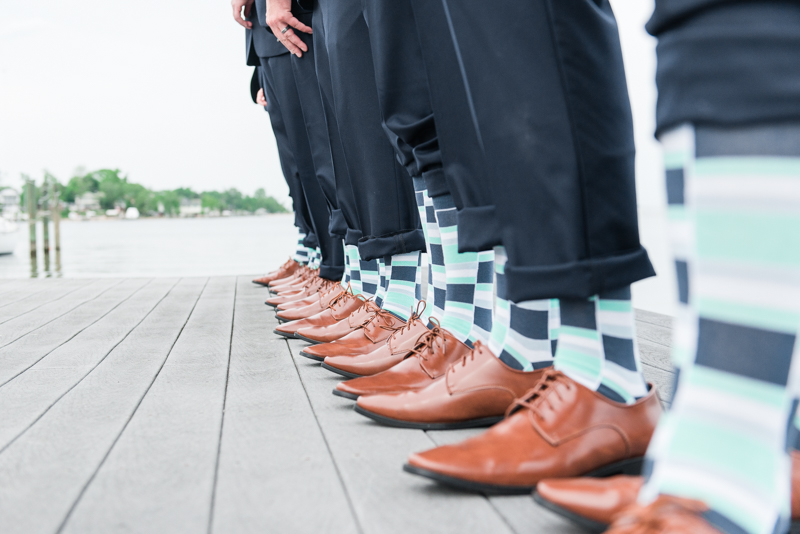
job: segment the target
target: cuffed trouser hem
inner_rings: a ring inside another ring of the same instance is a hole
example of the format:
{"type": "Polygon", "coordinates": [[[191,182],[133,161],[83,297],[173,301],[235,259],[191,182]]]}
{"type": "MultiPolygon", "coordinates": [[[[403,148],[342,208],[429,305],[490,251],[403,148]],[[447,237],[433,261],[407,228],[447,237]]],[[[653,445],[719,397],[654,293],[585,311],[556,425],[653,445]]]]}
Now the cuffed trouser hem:
{"type": "Polygon", "coordinates": [[[309,248],[316,248],[320,245],[316,235],[312,233],[308,233],[306,237],[305,237],[303,241],[303,245],[309,248]]]}
{"type": "Polygon", "coordinates": [[[467,207],[457,211],[458,241],[458,249],[460,253],[486,251],[502,244],[500,237],[500,227],[495,214],[495,205],[486,205],[488,206],[467,207]]]}
{"type": "Polygon", "coordinates": [[[519,267],[506,263],[505,274],[508,301],[516,302],[553,298],[587,298],[602,292],[627,286],[635,282],[656,275],[646,251],[642,246],[637,250],[609,257],[593,259],[558,265],[538,267],[519,267]]]}
{"type": "Polygon", "coordinates": [[[341,210],[337,209],[331,211],[329,226],[329,231],[330,235],[343,239],[345,238],[347,230],[347,225],[345,219],[341,210]]]}
{"type": "Polygon", "coordinates": [[[432,198],[444,195],[450,193],[450,189],[445,178],[444,170],[440,168],[429,171],[423,172],[422,177],[425,181],[425,186],[428,192],[428,196],[432,198]]]}
{"type": "Polygon", "coordinates": [[[358,246],[359,242],[362,237],[362,232],[358,230],[348,228],[345,235],[344,239],[345,245],[349,245],[358,246]]]}
{"type": "Polygon", "coordinates": [[[426,245],[423,231],[420,229],[414,229],[400,232],[389,236],[369,237],[362,237],[358,244],[359,250],[359,254],[362,260],[369,261],[379,258],[417,251],[426,251],[426,245]]]}
{"type": "Polygon", "coordinates": [[[319,269],[319,276],[324,279],[334,281],[338,281],[342,280],[344,272],[344,265],[334,266],[329,266],[322,264],[319,269]]]}

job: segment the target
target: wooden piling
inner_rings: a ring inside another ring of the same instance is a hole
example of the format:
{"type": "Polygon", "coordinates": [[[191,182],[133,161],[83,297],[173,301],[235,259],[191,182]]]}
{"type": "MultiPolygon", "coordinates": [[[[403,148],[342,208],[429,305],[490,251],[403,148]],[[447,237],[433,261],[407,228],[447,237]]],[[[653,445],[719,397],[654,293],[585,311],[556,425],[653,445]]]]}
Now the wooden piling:
{"type": "Polygon", "coordinates": [[[33,264],[36,264],[37,248],[36,222],[37,218],[36,209],[36,189],[33,180],[27,178],[26,183],[26,194],[30,244],[30,254],[33,264]]]}

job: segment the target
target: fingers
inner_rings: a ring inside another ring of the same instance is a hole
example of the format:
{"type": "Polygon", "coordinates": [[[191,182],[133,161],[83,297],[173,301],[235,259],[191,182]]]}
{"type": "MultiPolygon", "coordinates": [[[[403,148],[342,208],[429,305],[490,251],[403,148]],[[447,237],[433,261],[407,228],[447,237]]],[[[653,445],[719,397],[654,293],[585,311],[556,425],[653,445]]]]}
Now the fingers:
{"type": "Polygon", "coordinates": [[[308,46],[290,29],[285,32],[283,39],[292,43],[292,44],[303,52],[308,52],[308,46]]]}
{"type": "Polygon", "coordinates": [[[313,32],[312,28],[300,22],[296,17],[292,16],[287,22],[287,26],[288,25],[296,29],[305,33],[312,34],[313,32]]]}
{"type": "Polygon", "coordinates": [[[302,50],[299,49],[297,45],[290,40],[284,35],[281,42],[290,52],[298,57],[302,57],[302,50]]]}
{"type": "Polygon", "coordinates": [[[242,2],[235,0],[232,3],[233,13],[233,17],[237,23],[244,27],[248,29],[252,29],[252,23],[243,19],[242,16],[242,2]]]}

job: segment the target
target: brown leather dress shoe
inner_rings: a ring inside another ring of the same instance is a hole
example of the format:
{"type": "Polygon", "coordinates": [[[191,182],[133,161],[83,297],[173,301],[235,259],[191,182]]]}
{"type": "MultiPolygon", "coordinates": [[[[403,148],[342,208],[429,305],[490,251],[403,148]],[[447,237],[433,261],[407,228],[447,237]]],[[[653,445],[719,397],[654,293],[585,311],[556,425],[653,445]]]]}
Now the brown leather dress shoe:
{"type": "MultiPolygon", "coordinates": [[[[275,307],[278,311],[286,311],[307,306],[311,304],[319,303],[321,298],[326,297],[330,300],[336,297],[339,292],[347,290],[339,282],[327,281],[328,283],[323,283],[318,292],[307,296],[294,296],[277,303],[275,307]],[[335,294],[330,295],[331,291],[335,294]]],[[[274,297],[277,299],[281,297],[274,297]]]]}
{"type": "Polygon", "coordinates": [[[374,350],[388,339],[391,334],[403,327],[407,323],[396,316],[382,309],[377,309],[373,318],[362,327],[333,342],[308,347],[299,353],[304,356],[322,362],[327,356],[336,356],[365,354],[374,350]]]}
{"type": "Polygon", "coordinates": [[[303,277],[309,274],[310,271],[307,266],[302,266],[293,273],[285,277],[274,280],[269,283],[270,290],[272,291],[275,287],[288,284],[297,281],[303,277]]]}
{"type": "MultiPolygon", "coordinates": [[[[544,507],[578,524],[591,532],[604,532],[612,522],[613,518],[628,506],[634,505],[644,481],[641,476],[630,476],[621,475],[607,478],[571,478],[543,480],[537,484],[534,499],[544,507]]],[[[792,464],[791,509],[792,521],[792,532],[800,531],[800,466],[800,452],[791,451],[792,464]]]]}
{"type": "MultiPolygon", "coordinates": [[[[473,350],[452,336],[450,332],[435,326],[434,329],[423,335],[414,350],[408,353],[404,360],[384,371],[376,374],[339,383],[333,391],[335,395],[355,400],[362,395],[388,394],[419,390],[428,386],[435,380],[444,375],[450,365],[467,356],[473,350]]],[[[356,360],[362,357],[355,357],[350,360],[356,360]]]]}
{"type": "MultiPolygon", "coordinates": [[[[330,292],[329,290],[333,284],[326,280],[320,287],[316,302],[311,303],[307,305],[288,310],[282,310],[275,313],[279,319],[285,321],[295,321],[313,316],[325,310],[346,291],[337,282],[330,292]]],[[[352,296],[352,292],[348,293],[352,296]]]]}
{"type": "Polygon", "coordinates": [[[332,356],[325,358],[322,367],[340,375],[350,378],[375,374],[391,367],[406,358],[411,351],[417,346],[421,337],[430,331],[416,312],[403,327],[391,334],[386,342],[367,354],[353,356],[349,355],[341,356],[332,356]]]}
{"type": "Polygon", "coordinates": [[[451,365],[443,376],[423,389],[395,394],[384,394],[359,397],[355,408],[357,412],[385,425],[414,429],[439,430],[488,426],[501,420],[507,409],[515,400],[538,383],[544,371],[523,372],[510,368],[497,358],[481,342],[476,342],[473,350],[469,352],[459,361],[451,365]]]}
{"type": "Polygon", "coordinates": [[[253,280],[253,283],[264,286],[268,286],[270,282],[292,275],[295,271],[301,267],[301,265],[290,257],[281,267],[273,271],[262,277],[253,280]]]}
{"type": "Polygon", "coordinates": [[[320,283],[320,279],[316,274],[309,272],[296,280],[289,283],[276,286],[270,286],[270,291],[271,291],[280,296],[287,296],[292,293],[300,291],[315,284],[320,283]]]}
{"type": "Polygon", "coordinates": [[[277,327],[273,332],[284,337],[293,339],[297,330],[304,327],[321,326],[332,325],[347,317],[360,307],[363,301],[359,298],[354,296],[350,293],[340,293],[339,297],[335,300],[324,310],[310,317],[294,321],[288,322],[277,327]]]}
{"type": "Polygon", "coordinates": [[[301,289],[285,293],[282,295],[272,297],[265,302],[265,304],[272,306],[276,308],[281,304],[287,303],[308,298],[310,299],[319,297],[319,293],[323,288],[324,282],[319,285],[311,284],[301,289]]]}
{"type": "Polygon", "coordinates": [[[362,307],[347,318],[333,325],[324,327],[314,327],[299,329],[295,337],[314,344],[327,343],[335,341],[343,337],[364,326],[373,319],[379,308],[372,300],[363,302],[362,307]]]}
{"type": "Polygon", "coordinates": [[[707,506],[700,501],[661,495],[652,503],[646,506],[636,505],[628,507],[615,518],[613,524],[606,532],[610,534],[723,534],[704,519],[702,514],[708,510],[707,506]]]}
{"type": "MultiPolygon", "coordinates": [[[[528,493],[541,479],[580,476],[608,476],[618,474],[636,474],[640,471],[643,458],[661,412],[661,406],[652,386],[649,394],[631,405],[618,403],[575,382],[559,371],[548,369],[538,384],[510,407],[504,420],[482,434],[455,445],[448,445],[412,455],[403,470],[458,488],[483,493],[507,494],[528,493]]],[[[372,399],[376,397],[360,397],[359,401],[372,399]]]]}

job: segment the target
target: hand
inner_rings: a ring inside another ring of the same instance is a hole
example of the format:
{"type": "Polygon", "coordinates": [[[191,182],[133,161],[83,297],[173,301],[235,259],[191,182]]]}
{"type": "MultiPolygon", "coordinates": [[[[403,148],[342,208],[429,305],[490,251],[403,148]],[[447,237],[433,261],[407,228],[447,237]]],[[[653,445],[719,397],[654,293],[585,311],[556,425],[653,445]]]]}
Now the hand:
{"type": "Polygon", "coordinates": [[[231,2],[233,10],[233,16],[237,23],[248,29],[252,29],[252,22],[244,20],[242,16],[242,10],[244,7],[244,15],[245,17],[249,16],[251,10],[254,2],[254,0],[232,0],[231,2]]]}
{"type": "Polygon", "coordinates": [[[258,105],[266,107],[268,103],[265,97],[263,88],[260,88],[257,94],[256,98],[256,102],[258,105]]]}
{"type": "Polygon", "coordinates": [[[313,30],[299,21],[291,12],[291,0],[267,0],[267,24],[271,29],[273,33],[284,45],[290,52],[298,57],[302,57],[302,53],[308,51],[307,45],[290,29],[281,34],[281,31],[288,27],[298,30],[305,33],[312,34],[313,30]]]}

